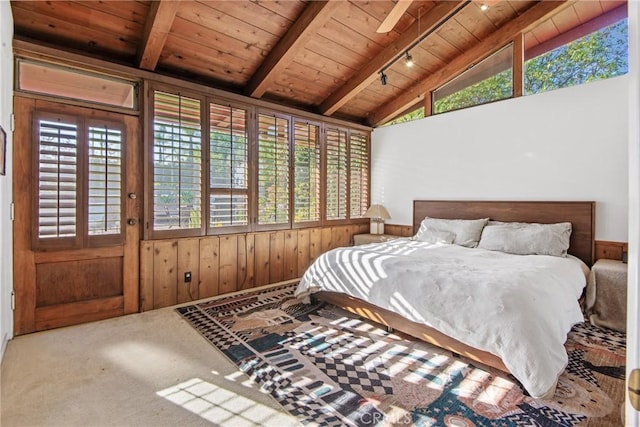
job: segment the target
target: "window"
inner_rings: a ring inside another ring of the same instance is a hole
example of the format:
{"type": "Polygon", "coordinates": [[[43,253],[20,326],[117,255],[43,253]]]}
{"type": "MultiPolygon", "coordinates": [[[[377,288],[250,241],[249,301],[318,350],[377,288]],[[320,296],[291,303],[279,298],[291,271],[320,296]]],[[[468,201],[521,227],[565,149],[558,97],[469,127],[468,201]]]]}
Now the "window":
{"type": "Polygon", "coordinates": [[[368,136],[364,134],[352,132],[350,136],[350,159],[349,163],[350,167],[350,183],[349,187],[350,197],[350,218],[363,218],[369,206],[369,151],[368,136]]]}
{"type": "MultiPolygon", "coordinates": [[[[145,213],[148,238],[168,238],[319,226],[330,221],[347,222],[362,219],[369,203],[370,137],[368,132],[346,127],[327,126],[324,122],[311,122],[303,118],[206,96],[172,90],[165,85],[152,85],[149,108],[153,121],[148,128],[153,131],[148,154],[151,158],[149,186],[150,200],[145,213]]],[[[110,154],[103,162],[114,162],[110,154]]]]}
{"type": "Polygon", "coordinates": [[[258,211],[258,224],[289,224],[289,165],[290,161],[289,150],[289,120],[276,115],[264,114],[259,114],[258,121],[258,211]]]}
{"type": "Polygon", "coordinates": [[[121,129],[110,127],[107,124],[89,124],[88,133],[88,150],[89,178],[88,183],[89,193],[88,232],[89,236],[116,234],[121,233],[122,203],[122,159],[122,145],[123,137],[121,129]]]}
{"type": "Polygon", "coordinates": [[[19,90],[29,92],[83,101],[134,110],[138,109],[137,92],[137,83],[81,70],[44,63],[31,61],[19,60],[17,65],[18,75],[17,81],[19,90]]]}
{"type": "Polygon", "coordinates": [[[299,223],[304,222],[311,223],[320,221],[320,144],[320,129],[318,125],[295,121],[294,127],[294,222],[299,223]]]}
{"type": "MultiPolygon", "coordinates": [[[[533,47],[526,52],[524,91],[526,95],[572,86],[616,76],[626,74],[628,70],[628,33],[627,18],[557,47],[554,41],[561,40],[561,36],[533,47]]],[[[532,40],[533,34],[529,33],[526,40],[532,40]]]]}
{"type": "Polygon", "coordinates": [[[329,220],[338,220],[347,218],[347,200],[348,178],[347,173],[348,169],[347,148],[347,130],[327,128],[326,145],[326,204],[326,218],[329,220]]]}
{"type": "Polygon", "coordinates": [[[154,202],[153,217],[155,230],[201,229],[202,144],[201,125],[201,100],[175,94],[160,91],[154,93],[153,110],[153,194],[154,202]]]}
{"type": "Polygon", "coordinates": [[[465,72],[434,91],[432,95],[432,112],[436,114],[491,102],[511,97],[513,93],[513,47],[511,44],[475,65],[465,72]]]}
{"type": "Polygon", "coordinates": [[[123,150],[124,138],[122,124],[85,119],[81,117],[42,112],[37,112],[35,118],[37,133],[37,169],[36,173],[37,191],[37,227],[36,247],[79,248],[120,242],[122,233],[123,150]]]}
{"type": "Polygon", "coordinates": [[[249,180],[248,149],[248,130],[247,123],[248,115],[247,110],[226,105],[209,103],[210,129],[210,219],[209,224],[211,228],[234,227],[248,226],[248,184],[249,180]]]}

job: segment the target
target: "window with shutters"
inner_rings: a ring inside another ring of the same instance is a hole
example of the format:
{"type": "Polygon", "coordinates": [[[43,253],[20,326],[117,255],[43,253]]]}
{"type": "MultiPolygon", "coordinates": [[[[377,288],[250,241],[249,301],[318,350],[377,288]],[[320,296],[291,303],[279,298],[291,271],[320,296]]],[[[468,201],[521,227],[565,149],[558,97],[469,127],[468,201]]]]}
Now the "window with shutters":
{"type": "Polygon", "coordinates": [[[179,94],[155,91],[153,101],[153,230],[195,230],[199,233],[201,228],[202,206],[202,147],[201,100],[179,94]]]}
{"type": "MultiPolygon", "coordinates": [[[[322,122],[311,122],[299,117],[212,96],[178,91],[160,83],[152,84],[149,108],[153,121],[149,128],[152,136],[147,154],[151,159],[150,176],[147,186],[150,196],[145,217],[148,238],[167,238],[321,226],[327,223],[346,223],[363,218],[369,204],[369,133],[346,127],[332,126],[322,122]]],[[[115,162],[111,152],[102,162],[115,162]]],[[[110,197],[103,195],[102,203],[110,197]]]]}
{"type": "Polygon", "coordinates": [[[276,115],[260,113],[258,117],[258,141],[257,158],[258,174],[257,178],[258,188],[258,225],[266,225],[289,224],[290,220],[290,168],[289,131],[289,119],[276,115]]]}
{"type": "Polygon", "coordinates": [[[209,226],[214,229],[237,227],[246,229],[249,223],[248,218],[248,178],[249,169],[248,160],[248,130],[247,123],[248,115],[247,110],[226,105],[209,103],[210,129],[210,219],[209,226]]]}
{"type": "Polygon", "coordinates": [[[351,131],[349,141],[349,163],[350,171],[349,175],[350,213],[350,218],[363,218],[369,206],[369,150],[368,135],[361,133],[356,133],[351,131]]]}
{"type": "Polygon", "coordinates": [[[293,157],[294,161],[294,223],[318,223],[320,219],[320,184],[321,180],[320,147],[320,126],[295,120],[294,125],[293,157]]]}
{"type": "Polygon", "coordinates": [[[123,133],[121,129],[98,123],[91,123],[88,128],[88,236],[118,235],[121,231],[121,221],[123,213],[122,206],[122,169],[123,165],[122,150],[123,133]]]}
{"type": "Polygon", "coordinates": [[[39,248],[78,248],[117,243],[122,240],[122,201],[123,181],[122,158],[124,139],[123,127],[120,123],[102,122],[81,117],[44,112],[35,112],[37,155],[36,179],[37,184],[36,203],[37,208],[35,245],[39,248]]]}
{"type": "Polygon", "coordinates": [[[346,130],[333,128],[328,128],[326,132],[326,220],[340,220],[347,219],[348,163],[347,152],[347,144],[348,138],[346,130]]]}

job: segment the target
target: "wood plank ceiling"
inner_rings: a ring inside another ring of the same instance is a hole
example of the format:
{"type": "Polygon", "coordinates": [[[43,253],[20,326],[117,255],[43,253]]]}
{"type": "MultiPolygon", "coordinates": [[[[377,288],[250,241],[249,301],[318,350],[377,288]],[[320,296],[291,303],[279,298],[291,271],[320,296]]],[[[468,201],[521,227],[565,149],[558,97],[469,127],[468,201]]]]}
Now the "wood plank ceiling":
{"type": "Polygon", "coordinates": [[[414,0],[391,32],[379,34],[375,31],[396,4],[391,0],[273,1],[268,0],[202,1],[12,1],[16,38],[26,40],[203,83],[215,87],[365,124],[378,125],[423,103],[426,94],[522,33],[525,38],[525,52],[543,52],[557,46],[559,41],[586,28],[592,28],[608,17],[626,15],[626,0],[543,2],[520,0],[487,1],[489,8],[483,12],[481,1],[440,1],[414,0]],[[409,47],[416,65],[407,68],[401,57],[409,47]],[[383,86],[379,79],[382,68],[388,77],[388,84],[383,86]]]}

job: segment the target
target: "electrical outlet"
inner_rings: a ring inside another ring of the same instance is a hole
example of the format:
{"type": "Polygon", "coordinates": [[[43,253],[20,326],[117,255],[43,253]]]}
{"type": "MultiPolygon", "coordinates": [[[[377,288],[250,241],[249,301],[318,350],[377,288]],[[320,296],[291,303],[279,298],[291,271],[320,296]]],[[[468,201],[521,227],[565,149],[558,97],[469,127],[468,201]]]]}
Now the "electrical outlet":
{"type": "Polygon", "coordinates": [[[190,283],[192,279],[192,273],[189,271],[184,273],[184,282],[186,283],[190,283]]]}

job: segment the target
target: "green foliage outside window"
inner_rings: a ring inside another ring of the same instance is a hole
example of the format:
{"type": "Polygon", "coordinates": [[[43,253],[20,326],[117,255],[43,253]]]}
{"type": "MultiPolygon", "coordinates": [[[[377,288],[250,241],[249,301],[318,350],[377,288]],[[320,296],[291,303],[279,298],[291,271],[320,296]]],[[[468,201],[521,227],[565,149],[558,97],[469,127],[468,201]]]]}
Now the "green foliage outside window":
{"type": "MultiPolygon", "coordinates": [[[[628,31],[627,18],[619,22],[531,59],[525,62],[524,83],[524,94],[529,95],[622,75],[628,73],[628,31]]],[[[512,74],[510,69],[500,73],[457,92],[436,102],[433,109],[434,114],[481,104],[511,96],[512,74]]],[[[387,124],[400,123],[424,117],[424,110],[417,110],[391,121],[387,124]]]]}

